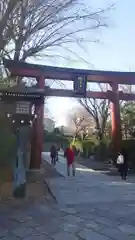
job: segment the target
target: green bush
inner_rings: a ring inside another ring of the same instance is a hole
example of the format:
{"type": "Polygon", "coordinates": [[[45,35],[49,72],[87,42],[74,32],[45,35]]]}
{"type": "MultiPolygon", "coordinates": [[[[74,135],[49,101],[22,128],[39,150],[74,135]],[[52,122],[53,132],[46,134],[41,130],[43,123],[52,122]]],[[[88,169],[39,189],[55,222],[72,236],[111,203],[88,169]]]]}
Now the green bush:
{"type": "Polygon", "coordinates": [[[80,152],[83,152],[82,141],[78,139],[74,140],[71,140],[70,142],[70,146],[75,146],[77,150],[80,150],[80,152]]]}
{"type": "Polygon", "coordinates": [[[84,157],[89,157],[91,155],[95,154],[95,151],[96,143],[91,140],[85,140],[82,142],[83,148],[83,153],[84,157]]]}
{"type": "Polygon", "coordinates": [[[105,139],[101,141],[99,141],[95,139],[88,139],[83,141],[83,147],[84,157],[87,157],[91,155],[96,155],[98,160],[104,161],[104,159],[105,161],[107,157],[108,159],[110,152],[109,154],[109,150],[110,142],[109,141],[105,139]]]}
{"type": "MultiPolygon", "coordinates": [[[[129,164],[133,167],[135,167],[135,140],[123,140],[122,143],[122,147],[127,151],[128,155],[129,164]]],[[[117,157],[115,153],[111,142],[110,143],[109,142],[107,146],[106,144],[107,153],[108,157],[109,157],[116,161],[117,157]]]]}
{"type": "Polygon", "coordinates": [[[126,150],[128,154],[129,162],[134,168],[135,166],[135,140],[123,140],[122,143],[122,148],[123,146],[126,150]]]}
{"type": "Polygon", "coordinates": [[[106,142],[106,141],[103,140],[102,142],[101,140],[97,146],[97,149],[96,154],[97,152],[96,156],[97,154],[97,159],[100,161],[105,161],[107,159],[108,153],[108,146],[106,142]]]}
{"type": "Polygon", "coordinates": [[[64,148],[67,148],[65,147],[69,144],[70,140],[67,136],[61,135],[63,134],[50,133],[46,131],[44,131],[44,143],[48,143],[52,144],[50,145],[55,144],[64,148]]]}

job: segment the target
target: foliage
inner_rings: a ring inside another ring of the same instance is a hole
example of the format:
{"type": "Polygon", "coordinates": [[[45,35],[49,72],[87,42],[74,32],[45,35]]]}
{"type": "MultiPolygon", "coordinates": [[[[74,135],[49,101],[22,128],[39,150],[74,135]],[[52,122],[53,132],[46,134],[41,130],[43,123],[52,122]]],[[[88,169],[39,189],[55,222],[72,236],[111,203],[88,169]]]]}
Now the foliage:
{"type": "Polygon", "coordinates": [[[83,152],[83,150],[82,141],[76,139],[76,141],[75,139],[71,140],[70,145],[71,146],[75,146],[77,150],[81,151],[79,152],[83,152]]]}
{"type": "Polygon", "coordinates": [[[123,140],[122,143],[122,148],[123,146],[126,150],[128,154],[129,166],[133,167],[134,169],[135,167],[135,140],[123,140]]]}
{"type": "Polygon", "coordinates": [[[114,159],[112,158],[114,158],[113,153],[111,146],[111,141],[107,139],[104,139],[98,143],[96,150],[97,159],[100,161],[104,161],[109,159],[108,158],[114,159]]]}
{"type": "Polygon", "coordinates": [[[83,149],[83,156],[85,157],[89,157],[91,155],[95,154],[95,152],[96,142],[95,142],[90,139],[86,139],[88,140],[84,140],[82,143],[83,149]]]}
{"type": "Polygon", "coordinates": [[[89,139],[83,139],[85,140],[81,139],[77,138],[78,139],[71,139],[70,144],[72,146],[74,145],[76,148],[77,149],[80,151],[83,157],[89,157],[91,155],[95,154],[96,147],[98,143],[98,141],[97,140],[93,138],[89,139]]]}
{"type": "Polygon", "coordinates": [[[51,133],[50,133],[46,131],[44,131],[44,140],[45,142],[60,143],[68,143],[69,142],[69,138],[61,134],[57,134],[53,132],[51,133]]]}
{"type": "Polygon", "coordinates": [[[95,155],[95,159],[99,160],[100,161],[104,161],[108,158],[112,158],[113,153],[111,152],[110,141],[109,141],[106,139],[105,139],[101,141],[99,141],[93,137],[93,138],[82,140],[76,140],[74,145],[77,146],[81,146],[82,150],[81,153],[82,151],[82,156],[85,158],[95,155]]]}
{"type": "Polygon", "coordinates": [[[109,157],[110,152],[109,150],[110,142],[106,140],[99,141],[95,139],[88,139],[83,141],[84,157],[88,157],[94,155],[95,155],[96,159],[101,161],[105,161],[109,157]]]}
{"type": "Polygon", "coordinates": [[[121,105],[121,122],[123,137],[126,139],[131,138],[135,138],[135,106],[134,102],[126,102],[121,105]]]}

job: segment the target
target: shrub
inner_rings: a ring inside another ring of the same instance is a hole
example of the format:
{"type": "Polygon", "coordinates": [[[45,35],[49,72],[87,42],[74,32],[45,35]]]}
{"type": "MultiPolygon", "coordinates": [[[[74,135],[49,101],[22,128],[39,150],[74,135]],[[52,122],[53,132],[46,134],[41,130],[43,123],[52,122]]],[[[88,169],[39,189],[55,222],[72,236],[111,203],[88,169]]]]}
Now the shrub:
{"type": "Polygon", "coordinates": [[[135,168],[135,140],[123,140],[122,143],[122,148],[123,146],[126,150],[128,154],[129,162],[132,166],[133,167],[135,168]]]}
{"type": "Polygon", "coordinates": [[[66,148],[67,145],[69,144],[70,140],[67,136],[61,135],[63,134],[50,133],[46,131],[44,131],[44,143],[50,143],[50,145],[55,144],[59,146],[59,147],[66,148]]]}
{"type": "Polygon", "coordinates": [[[100,141],[97,147],[97,159],[100,161],[105,161],[107,159],[108,153],[108,147],[107,143],[103,140],[104,141],[100,141]]]}
{"type": "Polygon", "coordinates": [[[95,154],[95,149],[96,143],[91,140],[85,140],[82,142],[83,148],[83,153],[84,157],[89,157],[91,155],[95,154]]]}
{"type": "Polygon", "coordinates": [[[80,150],[78,151],[83,152],[82,141],[78,140],[73,140],[70,142],[70,146],[75,146],[77,150],[80,150]]]}
{"type": "MultiPolygon", "coordinates": [[[[128,154],[128,157],[130,165],[132,165],[132,167],[135,167],[135,140],[123,140],[122,143],[122,147],[124,147],[128,154]]],[[[117,158],[117,157],[115,153],[111,142],[109,143],[108,143],[107,147],[107,151],[108,157],[112,158],[115,162],[117,158]]]]}
{"type": "Polygon", "coordinates": [[[83,143],[84,156],[87,157],[89,157],[91,155],[96,155],[98,160],[104,161],[109,155],[109,145],[110,145],[109,141],[105,139],[101,141],[90,139],[86,139],[88,140],[84,140],[83,143]]]}

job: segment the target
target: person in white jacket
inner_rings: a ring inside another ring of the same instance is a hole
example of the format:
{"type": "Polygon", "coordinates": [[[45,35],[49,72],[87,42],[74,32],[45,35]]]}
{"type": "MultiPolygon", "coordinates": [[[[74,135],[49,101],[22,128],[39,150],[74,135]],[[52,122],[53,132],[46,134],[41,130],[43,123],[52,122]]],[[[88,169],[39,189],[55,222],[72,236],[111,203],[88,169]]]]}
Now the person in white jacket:
{"type": "Polygon", "coordinates": [[[119,171],[121,175],[122,180],[126,180],[127,179],[128,167],[128,156],[127,151],[123,148],[121,152],[119,154],[117,159],[117,163],[119,171]]]}

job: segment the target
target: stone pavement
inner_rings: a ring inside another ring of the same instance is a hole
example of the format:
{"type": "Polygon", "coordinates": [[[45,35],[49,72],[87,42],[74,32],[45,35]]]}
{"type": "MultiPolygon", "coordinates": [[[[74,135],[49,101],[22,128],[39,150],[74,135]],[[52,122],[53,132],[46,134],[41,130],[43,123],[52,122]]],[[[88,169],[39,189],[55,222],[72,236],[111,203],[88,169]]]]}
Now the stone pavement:
{"type": "MultiPolygon", "coordinates": [[[[125,182],[118,177],[108,176],[76,164],[76,177],[66,177],[65,161],[61,155],[59,158],[59,162],[56,167],[57,171],[64,176],[63,178],[49,179],[49,184],[53,193],[56,197],[58,202],[58,207],[60,211],[66,214],[63,218],[63,229],[61,233],[59,233],[59,239],[66,238],[67,231],[70,235],[71,239],[81,239],[90,240],[88,239],[101,240],[108,240],[112,239],[117,240],[121,238],[124,240],[130,240],[135,239],[135,178],[131,177],[125,182]],[[60,238],[61,234],[63,236],[60,238]]],[[[48,153],[43,153],[43,157],[48,161],[50,161],[48,153]]],[[[68,236],[67,239],[70,239],[68,236]]]]}
{"type": "MultiPolygon", "coordinates": [[[[37,202],[25,201],[21,202],[11,201],[0,203],[0,239],[5,240],[15,240],[19,239],[28,240],[74,240],[118,240],[122,238],[124,240],[135,240],[135,194],[134,179],[130,179],[126,182],[122,182],[119,178],[109,177],[78,165],[77,166],[77,173],[76,177],[71,177],[67,178],[65,174],[65,160],[60,156],[60,161],[55,169],[60,173],[59,177],[48,178],[48,180],[53,192],[57,199],[58,203],[37,202]],[[61,177],[61,173],[64,177],[61,177]]],[[[47,160],[50,161],[48,154],[43,153],[43,157],[47,160]]]]}

